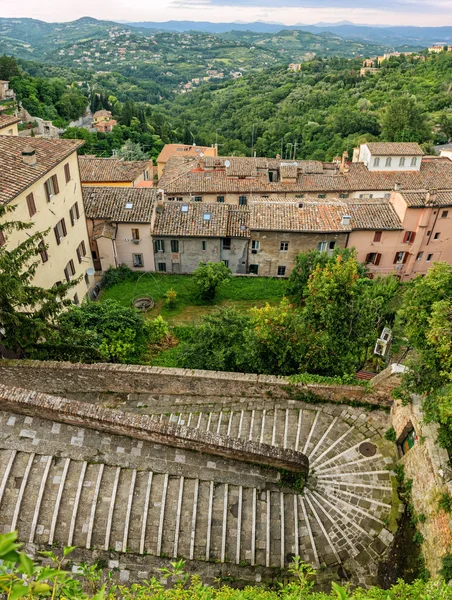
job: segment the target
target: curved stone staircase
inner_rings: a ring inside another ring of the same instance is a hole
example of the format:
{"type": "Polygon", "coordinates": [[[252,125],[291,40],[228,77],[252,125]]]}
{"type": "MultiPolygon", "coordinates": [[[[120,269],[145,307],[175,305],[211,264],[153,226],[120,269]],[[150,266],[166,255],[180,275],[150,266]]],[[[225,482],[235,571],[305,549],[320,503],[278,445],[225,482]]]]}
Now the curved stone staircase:
{"type": "Polygon", "coordinates": [[[244,404],[239,401],[207,412],[190,412],[188,404],[182,407],[185,412],[154,412],[152,419],[166,419],[209,431],[298,450],[310,457],[310,474],[303,494],[279,485],[279,472],[114,435],[16,414],[0,413],[0,527],[3,532],[18,529],[20,541],[36,545],[74,545],[82,548],[160,557],[182,557],[189,560],[234,564],[241,566],[286,568],[294,554],[318,567],[335,567],[343,564],[361,580],[393,538],[386,527],[391,509],[392,487],[391,478],[392,448],[381,435],[386,426],[384,413],[336,405],[313,405],[291,401],[255,401],[244,404]]]}

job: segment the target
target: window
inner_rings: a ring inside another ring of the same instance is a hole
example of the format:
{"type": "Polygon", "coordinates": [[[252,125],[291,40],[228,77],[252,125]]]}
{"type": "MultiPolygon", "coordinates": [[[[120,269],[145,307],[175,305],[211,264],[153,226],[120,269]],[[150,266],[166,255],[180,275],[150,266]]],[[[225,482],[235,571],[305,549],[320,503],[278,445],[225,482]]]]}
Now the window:
{"type": "Polygon", "coordinates": [[[328,247],[328,242],[324,241],[325,242],[319,242],[317,246],[317,250],[321,252],[323,252],[327,251],[328,247]]]}
{"type": "Polygon", "coordinates": [[[171,252],[174,253],[178,253],[179,251],[179,241],[177,240],[171,240],[171,252]]]}
{"type": "Polygon", "coordinates": [[[375,157],[373,162],[373,166],[375,167],[379,167],[380,165],[380,159],[379,157],[375,157]]]}
{"type": "Polygon", "coordinates": [[[195,202],[202,202],[202,196],[195,196],[194,199],[195,202]]]}
{"type": "Polygon", "coordinates": [[[251,247],[252,253],[256,253],[259,251],[260,247],[260,241],[258,240],[251,240],[251,247]]]}
{"type": "Polygon", "coordinates": [[[76,249],[76,250],[78,261],[80,264],[82,262],[82,258],[85,256],[86,256],[86,248],[85,243],[83,240],[76,249]]]}
{"type": "Polygon", "coordinates": [[[155,248],[155,252],[165,252],[164,241],[165,240],[156,240],[154,243],[155,248]]]}
{"type": "Polygon", "coordinates": [[[224,196],[217,196],[217,202],[220,203],[224,203],[224,196]]]}
{"type": "Polygon", "coordinates": [[[140,233],[138,228],[133,228],[131,229],[132,235],[132,240],[140,240],[140,233]]]}
{"type": "Polygon", "coordinates": [[[74,304],[78,306],[80,304],[78,295],[77,292],[74,296],[73,300],[74,304]]]}
{"type": "Polygon", "coordinates": [[[29,213],[30,218],[31,217],[37,212],[35,204],[34,197],[33,193],[30,193],[26,198],[27,205],[29,213]]]}
{"type": "Polygon", "coordinates": [[[382,235],[382,231],[376,231],[374,234],[373,242],[380,242],[381,240],[382,235]]]}
{"type": "Polygon", "coordinates": [[[202,250],[205,251],[206,249],[206,241],[202,241],[202,250]]]}
{"type": "Polygon", "coordinates": [[[211,218],[211,214],[209,213],[204,213],[203,216],[203,220],[206,221],[210,222],[211,218]]]}
{"type": "Polygon", "coordinates": [[[144,180],[147,181],[149,180],[149,174],[148,170],[145,170],[144,173],[144,180]]]}
{"type": "Polygon", "coordinates": [[[336,245],[336,241],[330,241],[329,244],[329,250],[334,250],[336,245]]]}
{"type": "Polygon", "coordinates": [[[318,198],[322,199],[326,198],[326,194],[318,194],[318,198]]]}
{"type": "Polygon", "coordinates": [[[48,255],[45,242],[42,240],[41,240],[38,245],[39,253],[41,257],[42,263],[44,263],[48,261],[48,255]]]}
{"type": "Polygon", "coordinates": [[[66,236],[67,235],[67,231],[65,223],[65,219],[63,217],[57,224],[54,228],[54,231],[56,239],[58,246],[61,242],[62,238],[66,236]]]}
{"type": "Polygon", "coordinates": [[[133,261],[133,267],[138,268],[142,268],[144,265],[143,259],[143,255],[141,254],[134,254],[132,255],[133,261]]]}
{"type": "Polygon", "coordinates": [[[70,209],[70,217],[71,225],[74,226],[74,225],[79,218],[80,216],[79,209],[77,201],[70,209]]]}
{"type": "Polygon", "coordinates": [[[4,246],[6,244],[6,240],[4,235],[2,231],[0,229],[0,247],[4,246]]]}
{"type": "Polygon", "coordinates": [[[304,198],[304,194],[299,194],[301,195],[296,195],[295,198],[299,199],[304,198]]]}
{"type": "Polygon", "coordinates": [[[280,244],[280,251],[288,251],[289,243],[290,242],[285,241],[281,241],[280,244]]]}
{"type": "Polygon", "coordinates": [[[223,250],[230,250],[231,248],[231,238],[223,238],[222,242],[222,246],[223,250]]]}
{"type": "Polygon", "coordinates": [[[418,253],[416,257],[416,261],[418,261],[422,260],[423,254],[422,250],[421,252],[418,253]]]}
{"type": "Polygon", "coordinates": [[[368,253],[366,257],[366,263],[369,264],[373,264],[377,267],[380,263],[381,258],[381,254],[377,253],[368,253]]]}
{"type": "Polygon", "coordinates": [[[394,259],[393,263],[396,264],[405,264],[407,260],[408,256],[408,253],[403,251],[401,251],[396,253],[394,259]]]}
{"type": "Polygon", "coordinates": [[[428,238],[431,234],[431,231],[430,230],[426,232],[428,233],[426,234],[428,238]]]}
{"type": "Polygon", "coordinates": [[[440,235],[440,232],[436,232],[434,235],[434,240],[435,240],[439,239],[440,235]]]}
{"type": "Polygon", "coordinates": [[[223,261],[222,261],[225,265],[225,266],[229,268],[229,260],[223,259],[223,261]]]}
{"type": "Polygon", "coordinates": [[[67,264],[64,270],[65,276],[68,283],[71,279],[71,277],[75,275],[75,266],[73,260],[71,259],[67,264]]]}
{"type": "Polygon", "coordinates": [[[430,262],[432,260],[433,254],[428,254],[426,260],[428,262],[430,262]]]}
{"type": "Polygon", "coordinates": [[[164,262],[159,262],[157,266],[158,266],[158,271],[161,272],[166,272],[166,263],[164,262]]]}
{"type": "Polygon", "coordinates": [[[399,160],[399,167],[404,167],[405,165],[405,157],[401,157],[399,160]]]}
{"type": "Polygon", "coordinates": [[[416,235],[416,233],[411,231],[407,231],[404,233],[403,242],[406,243],[413,243],[415,239],[416,235]]]}
{"type": "Polygon", "coordinates": [[[86,286],[89,287],[90,283],[89,276],[87,273],[85,273],[84,278],[86,286]]]}
{"type": "Polygon", "coordinates": [[[239,205],[244,206],[248,205],[247,204],[247,197],[245,196],[239,196],[239,205]]]}
{"type": "Polygon", "coordinates": [[[373,198],[373,194],[369,194],[365,193],[366,194],[361,194],[359,195],[359,199],[371,199],[373,198]]]}
{"type": "Polygon", "coordinates": [[[286,266],[278,266],[277,271],[277,275],[280,276],[284,276],[286,272],[286,266]]]}
{"type": "Polygon", "coordinates": [[[249,267],[249,274],[253,274],[258,275],[258,270],[259,266],[256,264],[250,264],[249,267]]]}
{"type": "Polygon", "coordinates": [[[349,194],[345,193],[342,193],[338,196],[342,199],[345,199],[349,197],[349,194]]]}
{"type": "Polygon", "coordinates": [[[392,161],[391,157],[387,157],[385,162],[385,166],[388,167],[390,167],[392,163],[392,161]]]}
{"type": "Polygon", "coordinates": [[[449,211],[445,210],[443,212],[442,210],[441,218],[447,218],[448,216],[448,212],[449,211]]]}
{"type": "Polygon", "coordinates": [[[417,159],[416,157],[412,157],[411,162],[411,166],[417,166],[417,159]]]}
{"type": "Polygon", "coordinates": [[[69,163],[64,164],[64,168],[65,180],[67,184],[71,179],[70,168],[69,163]]]}
{"type": "Polygon", "coordinates": [[[47,201],[50,201],[51,198],[59,193],[59,189],[57,176],[53,174],[53,176],[46,180],[44,184],[47,201]]]}

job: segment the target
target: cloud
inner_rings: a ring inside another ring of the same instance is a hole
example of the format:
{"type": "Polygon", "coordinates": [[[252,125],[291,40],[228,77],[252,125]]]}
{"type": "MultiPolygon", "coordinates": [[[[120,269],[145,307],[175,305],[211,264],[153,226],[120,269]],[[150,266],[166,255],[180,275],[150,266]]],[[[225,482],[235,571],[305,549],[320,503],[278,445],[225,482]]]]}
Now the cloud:
{"type": "MultiPolygon", "coordinates": [[[[213,8],[224,8],[231,7],[243,9],[262,9],[279,10],[283,9],[294,10],[307,9],[315,11],[329,9],[341,11],[345,9],[363,10],[367,11],[371,8],[368,0],[253,0],[174,0],[171,6],[187,8],[200,5],[213,8]]],[[[390,13],[436,13],[452,13],[452,2],[447,0],[380,0],[377,8],[378,12],[386,11],[390,13]]]]}

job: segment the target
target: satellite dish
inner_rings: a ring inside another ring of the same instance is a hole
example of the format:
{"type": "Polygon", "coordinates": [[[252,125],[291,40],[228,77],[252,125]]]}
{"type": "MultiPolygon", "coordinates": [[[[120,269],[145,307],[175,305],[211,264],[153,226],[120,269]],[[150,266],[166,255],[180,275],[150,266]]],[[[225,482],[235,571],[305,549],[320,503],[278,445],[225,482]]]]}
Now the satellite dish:
{"type": "Polygon", "coordinates": [[[89,276],[93,276],[95,273],[95,272],[94,268],[90,267],[86,270],[86,274],[89,276]]]}
{"type": "Polygon", "coordinates": [[[224,164],[226,165],[224,166],[228,168],[229,167],[230,167],[231,164],[229,160],[226,160],[224,164]]]}
{"type": "Polygon", "coordinates": [[[202,158],[204,157],[204,153],[201,152],[199,156],[202,158]]]}

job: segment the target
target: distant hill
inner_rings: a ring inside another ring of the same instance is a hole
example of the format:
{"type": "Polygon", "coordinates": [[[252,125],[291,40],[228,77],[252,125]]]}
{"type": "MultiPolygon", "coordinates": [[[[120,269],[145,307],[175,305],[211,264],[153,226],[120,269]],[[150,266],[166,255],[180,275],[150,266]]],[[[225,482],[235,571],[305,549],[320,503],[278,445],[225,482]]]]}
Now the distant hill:
{"type": "Polygon", "coordinates": [[[146,22],[128,23],[130,26],[172,31],[200,31],[212,33],[225,33],[231,31],[248,31],[260,33],[276,33],[285,29],[300,30],[316,34],[328,32],[347,38],[360,39],[382,44],[401,45],[426,46],[437,43],[452,43],[452,27],[448,26],[442,27],[422,27],[400,26],[387,27],[383,26],[358,25],[347,22],[329,24],[321,23],[314,25],[306,25],[302,24],[290,26],[278,24],[260,22],[246,23],[220,23],[189,21],[173,21],[163,22],[146,22]]]}

